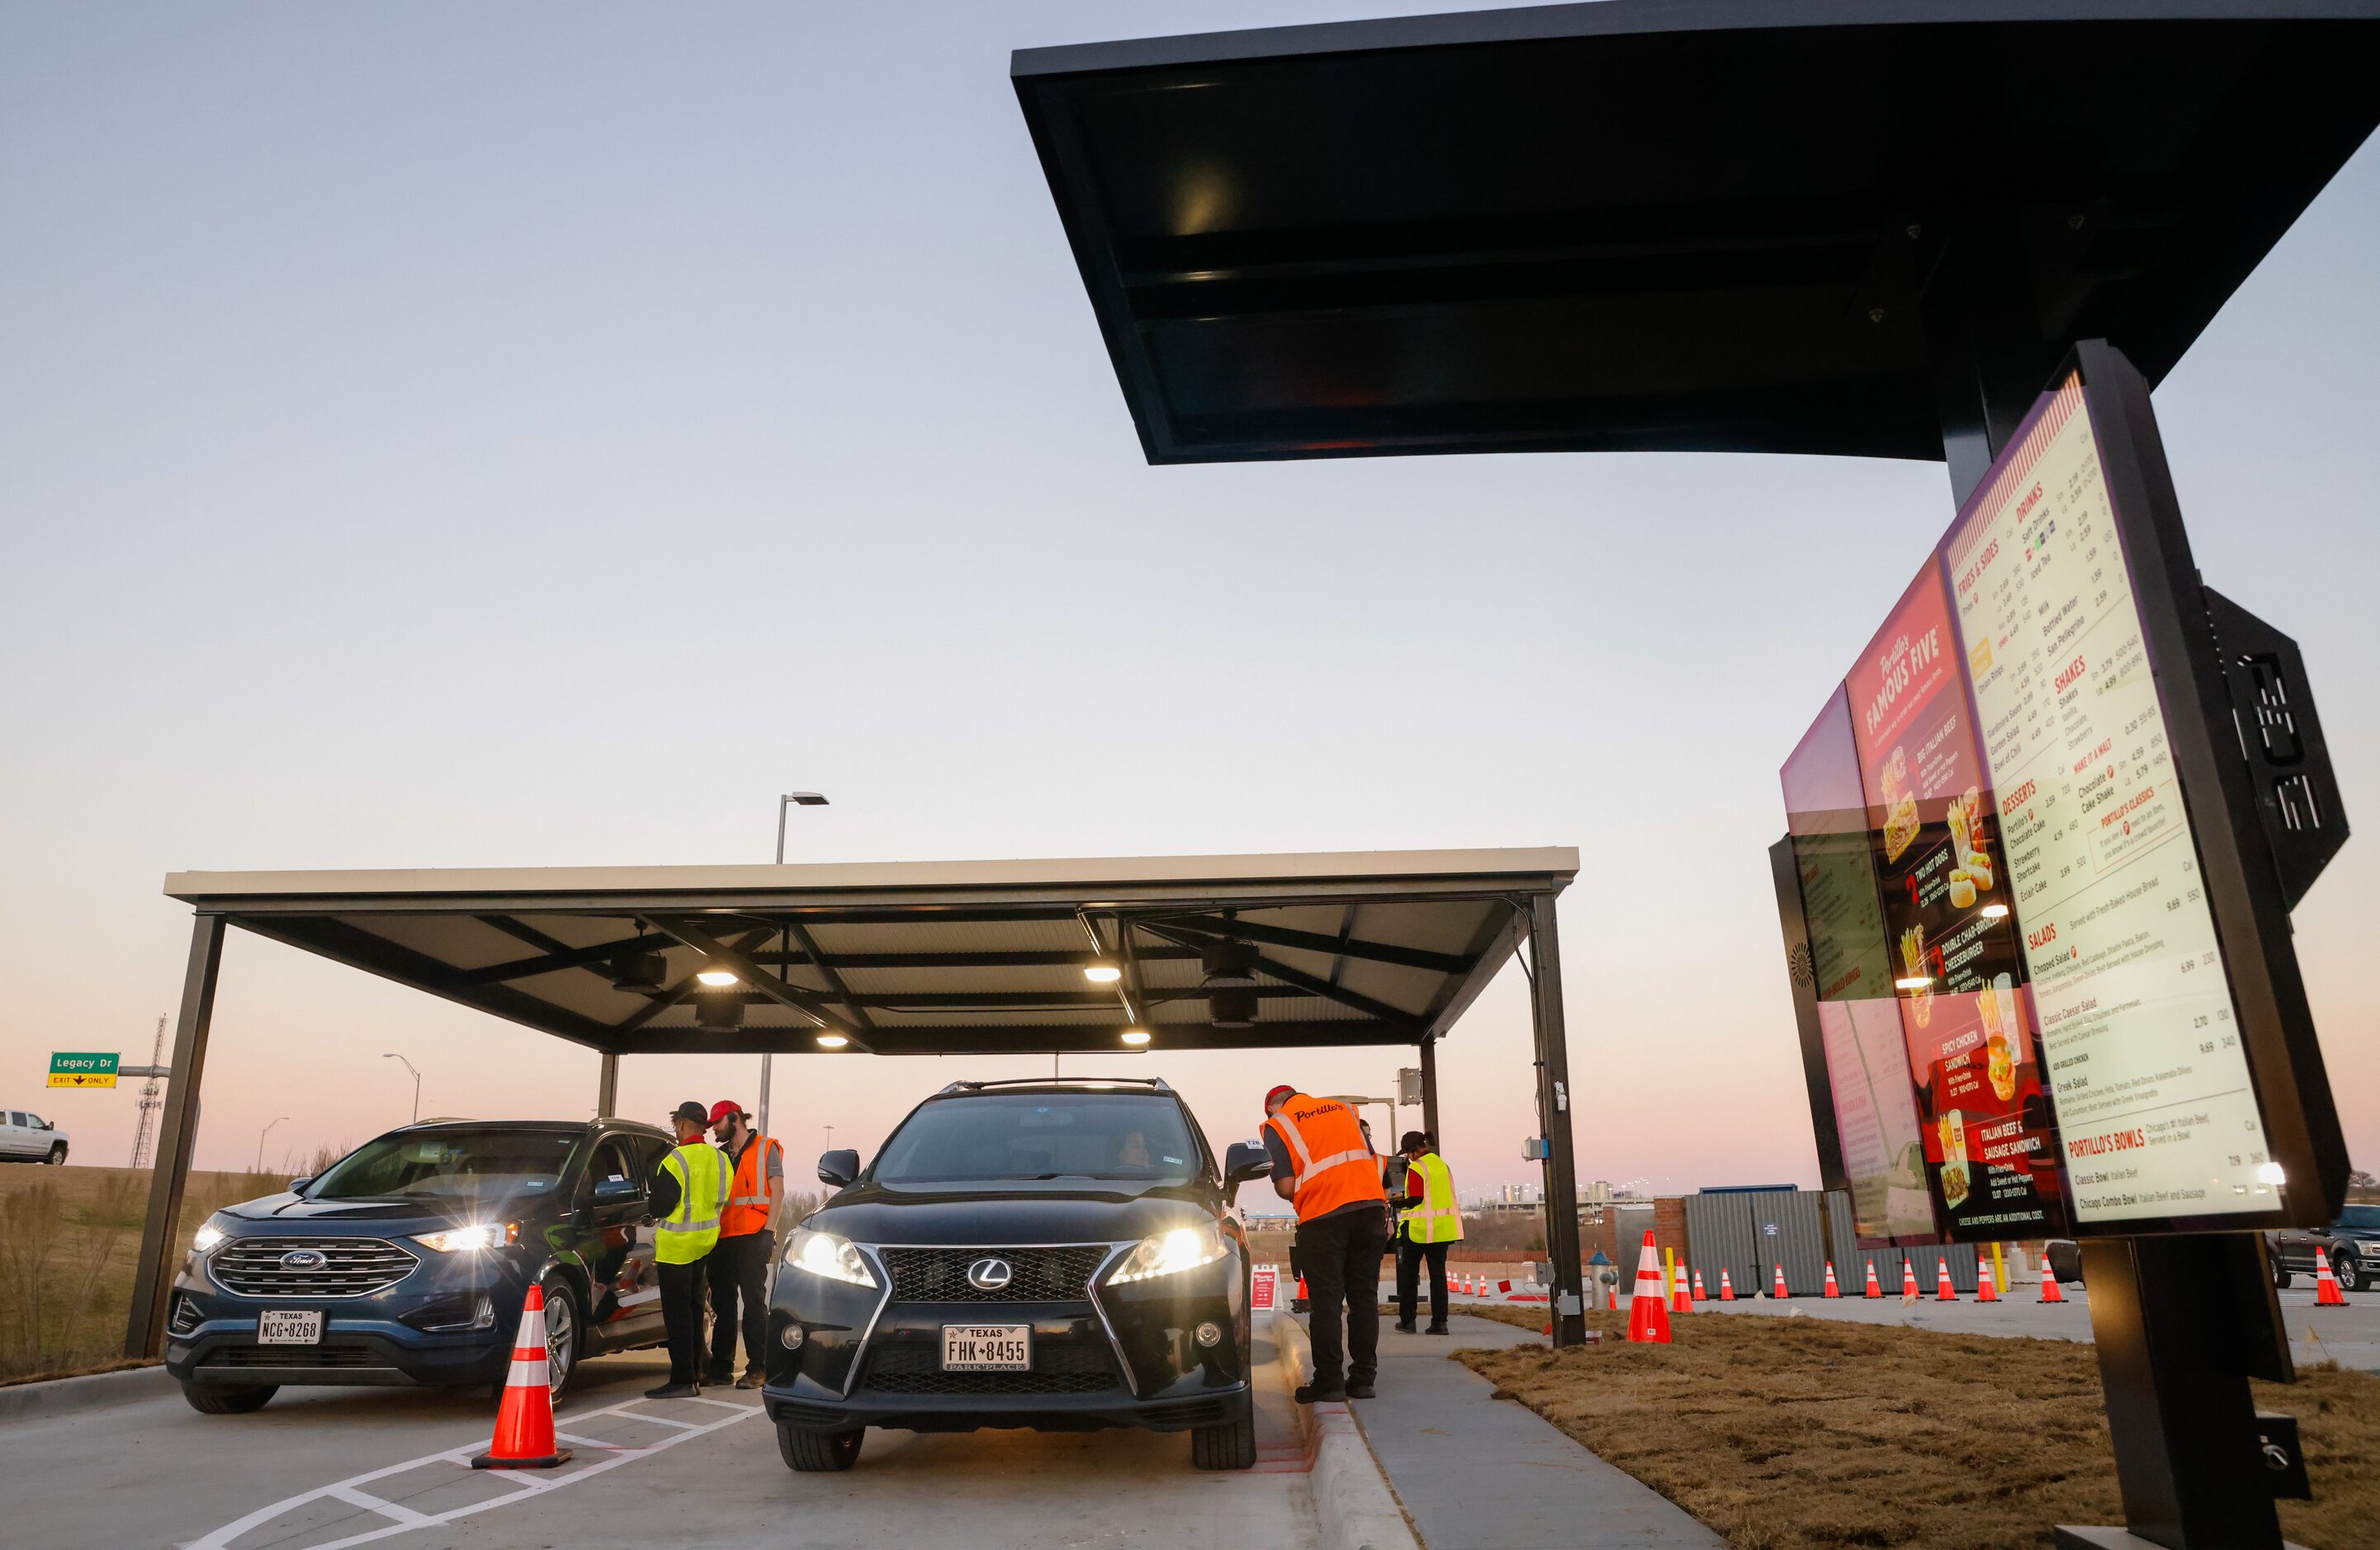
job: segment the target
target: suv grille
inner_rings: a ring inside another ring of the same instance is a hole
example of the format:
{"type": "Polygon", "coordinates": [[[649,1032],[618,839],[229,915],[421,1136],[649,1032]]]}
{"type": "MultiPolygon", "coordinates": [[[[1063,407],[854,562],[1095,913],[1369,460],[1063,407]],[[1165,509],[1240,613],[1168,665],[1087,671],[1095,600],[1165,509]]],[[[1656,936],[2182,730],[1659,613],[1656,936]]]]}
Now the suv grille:
{"type": "Polygon", "coordinates": [[[1076,1302],[1087,1299],[1089,1279],[1113,1251],[1106,1244],[1091,1244],[1048,1248],[885,1248],[878,1251],[893,1278],[892,1299],[899,1302],[1076,1302]],[[1013,1269],[1012,1280],[996,1290],[978,1290],[966,1278],[969,1266],[985,1258],[1003,1259],[1013,1269]]]}
{"type": "Polygon", "coordinates": [[[1035,1344],[1032,1372],[941,1372],[939,1350],[928,1343],[907,1342],[881,1346],[871,1354],[863,1388],[873,1393],[901,1395],[1082,1395],[1106,1392],[1120,1387],[1111,1354],[1094,1344],[1035,1344]]]}
{"type": "Polygon", "coordinates": [[[386,1365],[386,1359],[372,1347],[362,1345],[326,1344],[314,1346],[231,1346],[219,1349],[208,1358],[207,1365],[246,1369],[306,1368],[363,1369],[386,1365]]]}
{"type": "Polygon", "coordinates": [[[396,1284],[419,1265],[418,1256],[384,1239],[333,1237],[255,1237],[234,1239],[217,1249],[207,1265],[212,1278],[230,1291],[248,1297],[343,1298],[366,1295],[396,1284]],[[309,1252],[322,1254],[324,1263],[315,1266],[285,1266],[284,1255],[309,1252]]]}

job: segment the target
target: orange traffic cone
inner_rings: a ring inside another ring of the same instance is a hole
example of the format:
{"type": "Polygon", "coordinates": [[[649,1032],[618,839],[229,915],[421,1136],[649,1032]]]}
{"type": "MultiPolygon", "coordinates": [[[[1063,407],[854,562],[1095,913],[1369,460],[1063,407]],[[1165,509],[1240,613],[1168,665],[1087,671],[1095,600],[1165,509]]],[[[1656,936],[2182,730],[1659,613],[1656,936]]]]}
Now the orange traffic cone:
{"type": "Polygon", "coordinates": [[[1674,1286],[1670,1312],[1683,1314],[1694,1312],[1688,1280],[1688,1273],[1686,1265],[1681,1265],[1676,1267],[1674,1278],[1674,1286]]]}
{"type": "Polygon", "coordinates": [[[1947,1258],[1937,1261],[1937,1287],[1936,1297],[1937,1302],[1956,1302],[1957,1298],[1948,1269],[1947,1258]]]}
{"type": "Polygon", "coordinates": [[[1840,1298],[1840,1294],[1833,1265],[1830,1260],[1827,1262],[1825,1280],[1822,1294],[1823,1298],[1840,1298]]]}
{"type": "Polygon", "coordinates": [[[1308,1291],[1305,1278],[1301,1273],[1297,1278],[1293,1295],[1293,1311],[1300,1311],[1305,1308],[1309,1302],[1308,1291]]]}
{"type": "Polygon", "coordinates": [[[1790,1295],[1780,1262],[1775,1267],[1772,1289],[1770,1295],[1773,1300],[1787,1300],[1790,1295]]]}
{"type": "Polygon", "coordinates": [[[1901,1295],[1905,1303],[1918,1300],[1922,1295],[1915,1276],[1912,1261],[1904,1259],[1904,1274],[1901,1295]]]}
{"type": "Polygon", "coordinates": [[[1999,1301],[1994,1273],[1990,1265],[1978,1255],[1978,1288],[1976,1300],[1980,1302],[1994,1302],[1999,1301]]]}
{"type": "Polygon", "coordinates": [[[541,1285],[532,1283],[528,1290],[490,1450],[472,1459],[473,1469],[554,1468],[572,1459],[572,1450],[556,1448],[541,1285]]]}
{"type": "Polygon", "coordinates": [[[1707,1300],[1707,1296],[1700,1272],[1697,1268],[1693,1274],[1692,1282],[1692,1300],[1698,1302],[1707,1300]]]}
{"type": "Polygon", "coordinates": [[[2047,1262],[2045,1254],[2040,1272],[2040,1288],[2039,1302],[2045,1303],[2057,1303],[2065,1302],[2058,1278],[2047,1262]]]}
{"type": "Polygon", "coordinates": [[[2347,1302],[2339,1287],[2325,1250],[2318,1246],[2316,1250],[2316,1306],[2348,1306],[2347,1302]]]}
{"type": "Polygon", "coordinates": [[[1671,1332],[1653,1230],[1645,1233],[1631,1305],[1628,1338],[1633,1342],[1670,1343],[1671,1332]]]}
{"type": "Polygon", "coordinates": [[[1882,1294],[1877,1272],[1874,1259],[1870,1257],[1866,1262],[1866,1275],[1864,1297],[1870,1300],[1881,1300],[1882,1294]]]}
{"type": "Polygon", "coordinates": [[[1721,1286],[1718,1299],[1723,1302],[1735,1300],[1728,1270],[1723,1265],[1721,1274],[1721,1286]]]}

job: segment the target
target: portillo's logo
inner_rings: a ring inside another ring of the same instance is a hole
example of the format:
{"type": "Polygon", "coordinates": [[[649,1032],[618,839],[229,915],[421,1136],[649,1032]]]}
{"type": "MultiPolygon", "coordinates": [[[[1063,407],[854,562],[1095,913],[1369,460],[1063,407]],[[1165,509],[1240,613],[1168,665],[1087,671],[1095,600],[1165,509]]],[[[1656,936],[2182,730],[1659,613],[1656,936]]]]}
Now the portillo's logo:
{"type": "Polygon", "coordinates": [[[1937,661],[1941,654],[1938,624],[1912,642],[1908,636],[1900,637],[1876,660],[1881,684],[1865,711],[1867,732],[1874,735],[1897,700],[1920,671],[1937,661]]]}

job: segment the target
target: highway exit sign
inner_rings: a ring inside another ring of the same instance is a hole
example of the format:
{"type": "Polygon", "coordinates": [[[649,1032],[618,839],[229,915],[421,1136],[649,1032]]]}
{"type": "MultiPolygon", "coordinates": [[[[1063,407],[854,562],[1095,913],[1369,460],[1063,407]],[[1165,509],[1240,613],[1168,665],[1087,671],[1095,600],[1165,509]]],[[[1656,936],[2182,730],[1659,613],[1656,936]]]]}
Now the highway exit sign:
{"type": "Polygon", "coordinates": [[[71,1052],[53,1052],[47,1084],[50,1088],[114,1088],[117,1083],[119,1053],[71,1052]]]}

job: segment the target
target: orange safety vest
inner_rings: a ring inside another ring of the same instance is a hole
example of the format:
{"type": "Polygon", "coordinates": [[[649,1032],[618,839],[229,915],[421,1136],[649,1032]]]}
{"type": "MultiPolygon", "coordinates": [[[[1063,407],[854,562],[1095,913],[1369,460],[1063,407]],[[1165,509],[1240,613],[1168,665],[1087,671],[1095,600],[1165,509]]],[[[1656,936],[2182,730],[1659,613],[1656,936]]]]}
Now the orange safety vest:
{"type": "Polygon", "coordinates": [[[1295,1167],[1293,1205],[1301,1224],[1360,1201],[1385,1202],[1386,1196],[1377,1159],[1359,1127],[1357,1117],[1346,1104],[1298,1093],[1264,1123],[1282,1138],[1295,1167]]]}
{"type": "Polygon", "coordinates": [[[766,1176],[760,1166],[768,1156],[783,1158],[778,1142],[763,1136],[746,1147],[741,1158],[735,1163],[729,1196],[722,1212],[720,1231],[722,1237],[748,1235],[770,1228],[766,1176]]]}

